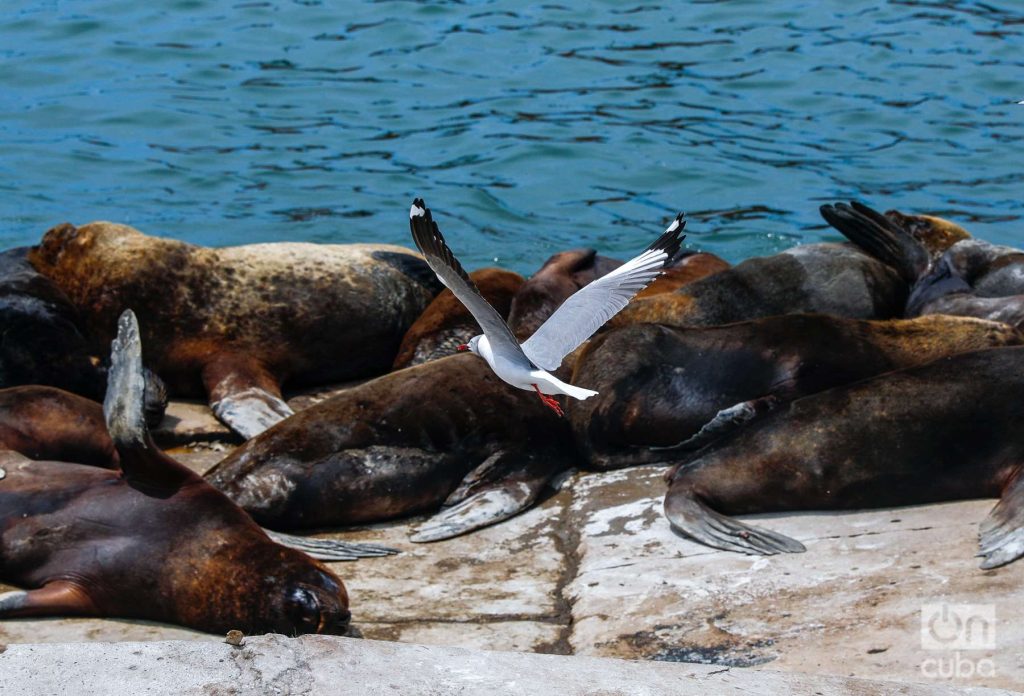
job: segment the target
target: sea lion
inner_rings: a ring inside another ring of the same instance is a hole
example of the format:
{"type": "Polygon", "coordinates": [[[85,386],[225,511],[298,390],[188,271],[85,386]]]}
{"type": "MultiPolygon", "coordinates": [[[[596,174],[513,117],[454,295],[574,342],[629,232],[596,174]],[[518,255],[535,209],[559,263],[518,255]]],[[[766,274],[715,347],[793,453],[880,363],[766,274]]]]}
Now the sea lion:
{"type": "MultiPolygon", "coordinates": [[[[446,288],[427,307],[405,334],[392,367],[395,370],[454,354],[459,345],[467,343],[470,338],[480,332],[479,328],[472,316],[462,303],[446,288]]],[[[523,277],[513,272],[498,268],[483,268],[469,274],[485,299],[504,317],[508,316],[513,296],[524,282],[523,277]]]]}
{"type": "Polygon", "coordinates": [[[911,286],[904,312],[909,317],[942,313],[1001,321],[1024,328],[1024,251],[973,239],[954,223],[930,216],[904,216],[893,210],[883,215],[858,202],[821,206],[821,214],[830,224],[867,252],[896,269],[911,286]],[[914,224],[898,224],[909,220],[914,224]]]}
{"type": "Polygon", "coordinates": [[[151,440],[142,415],[143,383],[138,327],[130,310],[119,320],[104,408],[107,425],[120,457],[121,472],[62,462],[34,461],[12,451],[0,452],[0,521],[0,579],[29,589],[0,594],[0,618],[71,615],[149,619],[220,633],[236,628],[248,633],[343,633],[349,621],[348,598],[342,581],[325,566],[302,553],[276,544],[242,511],[197,475],[160,452],[151,440]]]}
{"type": "Polygon", "coordinates": [[[593,339],[577,360],[572,380],[600,392],[586,402],[569,402],[566,409],[580,453],[589,469],[605,470],[666,460],[664,448],[697,449],[793,399],[896,369],[922,364],[955,353],[1024,343],[1024,334],[1004,324],[960,317],[931,316],[910,320],[870,321],[818,315],[784,315],[713,327],[679,328],[647,323],[623,327],[593,339]]]}
{"type": "MultiPolygon", "coordinates": [[[[29,248],[15,248],[0,254],[0,388],[28,385],[47,385],[57,387],[96,400],[102,399],[106,388],[106,369],[91,352],[87,341],[80,329],[81,318],[70,300],[55,283],[37,272],[27,260],[29,248]]],[[[160,379],[147,370],[146,410],[147,422],[155,426],[162,418],[167,402],[166,393],[160,379]]]]}
{"type": "Polygon", "coordinates": [[[790,313],[820,313],[855,319],[883,319],[901,315],[908,287],[893,269],[848,244],[821,243],[798,246],[770,257],[754,258],[684,286],[674,292],[662,293],[635,300],[608,323],[608,328],[639,323],[660,323],[675,326],[709,326],[790,313]]]}
{"type": "Polygon", "coordinates": [[[755,554],[804,551],[801,543],[766,529],[751,526],[726,516],[778,511],[874,508],[984,497],[1002,497],[980,529],[981,568],[995,568],[1024,555],[1024,410],[1018,407],[1024,385],[1024,347],[1003,347],[961,354],[882,375],[799,399],[684,460],[666,476],[670,486],[665,501],[665,514],[676,529],[693,540],[717,548],[755,554]]]}
{"type": "Polygon", "coordinates": [[[670,265],[666,267],[661,276],[648,286],[637,294],[635,299],[641,299],[663,293],[676,291],[685,286],[731,267],[729,263],[714,254],[689,250],[683,250],[680,256],[670,265]]]}
{"type": "Polygon", "coordinates": [[[323,245],[300,243],[261,244],[213,249],[143,234],[128,226],[98,221],[78,228],[66,223],[48,231],[28,257],[36,269],[57,284],[79,309],[92,340],[109,341],[109,328],[123,308],[133,308],[140,317],[150,365],[177,395],[206,393],[216,416],[246,438],[293,413],[281,397],[281,385],[317,385],[371,376],[389,370],[402,336],[441,287],[419,255],[401,247],[378,244],[323,245]]]}
{"type": "Polygon", "coordinates": [[[505,519],[532,505],[552,477],[574,463],[571,438],[566,421],[552,414],[532,393],[507,387],[479,357],[461,354],[424,363],[363,383],[306,409],[237,448],[208,473],[206,479],[250,513],[259,523],[275,529],[297,529],[368,523],[429,511],[444,505],[446,509],[419,529],[412,541],[429,541],[453,536],[505,519]]]}

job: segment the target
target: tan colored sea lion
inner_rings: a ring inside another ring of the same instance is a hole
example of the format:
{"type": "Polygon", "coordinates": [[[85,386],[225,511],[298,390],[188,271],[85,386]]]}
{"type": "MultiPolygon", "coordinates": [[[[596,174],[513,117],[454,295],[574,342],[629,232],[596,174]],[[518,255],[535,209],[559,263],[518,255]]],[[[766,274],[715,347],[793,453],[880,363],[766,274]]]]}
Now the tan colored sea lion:
{"type": "Polygon", "coordinates": [[[239,628],[246,633],[344,633],[349,621],[348,598],[342,581],[324,565],[299,552],[275,543],[241,510],[189,469],[162,454],[149,437],[143,417],[143,382],[138,327],[130,312],[124,313],[114,345],[105,411],[107,426],[119,453],[121,472],[63,462],[34,461],[10,450],[0,452],[0,580],[29,588],[0,595],[0,619],[41,616],[90,616],[136,618],[168,622],[217,633],[239,628]]]}
{"type": "Polygon", "coordinates": [[[110,341],[109,328],[123,309],[132,308],[139,316],[151,366],[176,394],[206,393],[216,416],[247,438],[293,413],[281,397],[281,384],[299,386],[331,383],[380,374],[390,368],[402,336],[441,287],[419,255],[402,247],[374,244],[324,245],[297,243],[262,244],[214,249],[147,235],[123,225],[97,221],[79,228],[65,223],[48,231],[29,258],[37,270],[57,284],[78,308],[94,341],[110,341]]]}

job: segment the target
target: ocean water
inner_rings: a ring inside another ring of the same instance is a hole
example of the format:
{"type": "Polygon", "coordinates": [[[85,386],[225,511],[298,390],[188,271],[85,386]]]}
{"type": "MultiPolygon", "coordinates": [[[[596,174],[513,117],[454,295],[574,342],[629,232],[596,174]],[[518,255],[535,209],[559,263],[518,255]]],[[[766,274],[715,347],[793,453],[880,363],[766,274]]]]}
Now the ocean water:
{"type": "Polygon", "coordinates": [[[820,203],[857,198],[877,207],[940,214],[995,242],[1024,245],[1022,170],[1024,75],[1024,3],[997,2],[649,2],[364,2],[328,0],[183,0],[149,3],[126,0],[5,0],[0,25],[0,247],[35,243],[52,224],[106,219],[209,246],[287,240],[326,242],[381,241],[410,245],[406,215],[413,196],[425,196],[452,247],[469,268],[496,263],[527,274],[557,250],[587,245],[621,258],[644,247],[680,209],[688,212],[688,245],[737,261],[803,243],[836,238],[817,215],[820,203]]]}

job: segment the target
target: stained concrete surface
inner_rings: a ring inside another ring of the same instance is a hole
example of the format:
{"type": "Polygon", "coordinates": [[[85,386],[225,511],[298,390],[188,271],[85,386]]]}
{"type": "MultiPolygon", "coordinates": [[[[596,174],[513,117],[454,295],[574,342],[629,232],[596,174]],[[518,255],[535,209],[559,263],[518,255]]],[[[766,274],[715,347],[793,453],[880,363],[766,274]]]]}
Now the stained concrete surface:
{"type": "MultiPolygon", "coordinates": [[[[656,666],[663,662],[699,663],[740,675],[760,670],[859,677],[938,685],[987,686],[1024,690],[1024,563],[981,572],[974,557],[978,525],[994,502],[972,501],[889,510],[756,516],[757,523],[801,540],[807,553],[759,558],[715,551],[674,535],[660,512],[665,488],[659,467],[644,467],[603,474],[578,474],[536,508],[505,523],[450,541],[421,545],[407,541],[415,519],[319,536],[392,544],[403,552],[399,556],[333,565],[349,587],[355,624],[366,638],[465,648],[635,658],[656,666]],[[938,651],[922,649],[922,609],[936,605],[993,607],[996,619],[994,647],[986,650],[938,651]]],[[[0,622],[0,644],[86,641],[221,640],[216,636],[144,622],[84,619],[50,619],[0,622]]],[[[203,425],[203,407],[193,404],[190,429],[163,439],[180,444],[172,453],[200,472],[213,465],[232,444],[203,425]]]]}

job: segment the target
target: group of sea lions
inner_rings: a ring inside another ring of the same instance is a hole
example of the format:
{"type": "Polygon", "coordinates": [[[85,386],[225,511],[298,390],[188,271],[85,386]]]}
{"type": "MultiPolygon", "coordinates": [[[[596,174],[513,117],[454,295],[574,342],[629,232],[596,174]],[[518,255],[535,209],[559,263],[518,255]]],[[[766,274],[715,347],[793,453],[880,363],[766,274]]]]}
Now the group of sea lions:
{"type": "MultiPolygon", "coordinates": [[[[211,631],[344,632],[349,601],[341,578],[298,548],[331,558],[386,553],[384,549],[336,546],[269,533],[366,523],[433,512],[414,532],[413,542],[448,538],[504,519],[530,507],[559,475],[573,468],[605,470],[644,464],[668,466],[665,515],[678,533],[705,545],[752,554],[804,551],[800,542],[728,516],[769,511],[879,507],[978,497],[1002,498],[981,528],[982,567],[997,567],[1024,554],[1024,411],[1017,406],[1024,370],[1024,252],[981,242],[945,219],[875,211],[856,202],[822,207],[822,216],[853,243],[809,244],[731,266],[716,256],[684,250],[590,341],[568,355],[553,375],[598,395],[582,401],[558,396],[562,418],[533,394],[509,386],[477,355],[452,355],[481,332],[473,315],[415,251],[388,245],[265,244],[211,250],[109,223],[55,227],[34,247],[0,254],[0,580],[27,588],[0,596],[0,616],[92,615],[156,619],[211,631]],[[214,414],[247,440],[201,478],[160,451],[147,433],[166,405],[166,395],[206,394],[214,414]],[[293,414],[281,389],[367,380],[293,414]]],[[[528,339],[573,294],[622,267],[622,262],[583,248],[554,255],[530,279],[497,267],[466,275],[519,341],[528,339]]]]}

